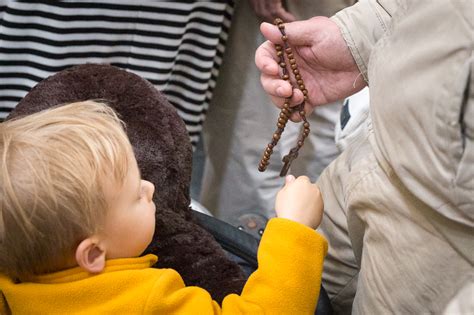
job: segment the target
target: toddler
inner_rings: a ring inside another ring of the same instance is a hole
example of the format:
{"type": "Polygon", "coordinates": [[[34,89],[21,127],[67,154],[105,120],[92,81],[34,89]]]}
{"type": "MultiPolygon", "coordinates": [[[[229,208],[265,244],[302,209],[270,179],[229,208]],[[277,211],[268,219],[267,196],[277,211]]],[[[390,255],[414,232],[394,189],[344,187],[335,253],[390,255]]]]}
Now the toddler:
{"type": "Polygon", "coordinates": [[[124,131],[122,123],[109,106],[92,101],[85,101],[57,107],[28,116],[0,124],[1,179],[0,184],[0,313],[112,313],[215,314],[224,313],[313,314],[319,293],[323,259],[327,250],[326,240],[315,231],[321,222],[323,205],[319,189],[305,177],[287,177],[285,187],[278,193],[275,206],[278,217],[269,221],[261,241],[258,254],[259,267],[250,277],[240,295],[232,294],[226,297],[221,305],[212,300],[208,292],[198,287],[186,287],[175,270],[150,268],[159,259],[153,255],[139,256],[151,242],[155,227],[154,185],[141,178],[131,145],[124,131]]]}

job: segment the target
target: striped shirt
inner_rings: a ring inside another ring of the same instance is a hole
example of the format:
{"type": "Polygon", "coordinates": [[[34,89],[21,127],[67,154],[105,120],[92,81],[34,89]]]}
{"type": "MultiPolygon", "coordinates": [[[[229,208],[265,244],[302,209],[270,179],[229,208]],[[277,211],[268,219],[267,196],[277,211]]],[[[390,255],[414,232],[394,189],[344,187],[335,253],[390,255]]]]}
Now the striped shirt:
{"type": "Polygon", "coordinates": [[[88,63],[107,63],[130,71],[148,80],[163,92],[185,122],[191,141],[195,145],[199,137],[222,57],[233,8],[233,1],[159,1],[80,0],[70,1],[18,1],[0,0],[0,119],[4,119],[27,92],[41,80],[57,72],[74,65],[88,63]]]}

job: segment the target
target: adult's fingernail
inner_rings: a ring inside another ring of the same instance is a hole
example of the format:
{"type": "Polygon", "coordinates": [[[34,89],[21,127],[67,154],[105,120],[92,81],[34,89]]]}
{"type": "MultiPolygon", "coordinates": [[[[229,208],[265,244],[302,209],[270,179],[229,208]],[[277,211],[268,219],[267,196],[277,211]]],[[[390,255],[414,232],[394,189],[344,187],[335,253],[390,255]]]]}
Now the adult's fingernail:
{"type": "Polygon", "coordinates": [[[282,88],[281,86],[277,88],[276,91],[277,95],[281,97],[284,97],[284,91],[283,86],[282,88]]]}

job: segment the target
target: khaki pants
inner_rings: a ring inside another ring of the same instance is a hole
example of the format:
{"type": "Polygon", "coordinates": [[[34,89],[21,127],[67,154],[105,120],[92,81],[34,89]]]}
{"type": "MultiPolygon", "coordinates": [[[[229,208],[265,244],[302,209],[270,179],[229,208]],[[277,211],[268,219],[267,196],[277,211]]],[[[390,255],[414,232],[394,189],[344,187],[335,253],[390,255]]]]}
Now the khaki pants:
{"type": "Polygon", "coordinates": [[[420,201],[404,187],[388,165],[380,162],[374,141],[370,118],[364,133],[341,154],[322,174],[318,183],[322,191],[325,205],[325,217],[320,229],[329,241],[329,252],[324,265],[323,284],[331,299],[336,313],[352,313],[371,314],[408,314],[441,313],[460,289],[472,281],[473,269],[470,258],[466,258],[457,248],[459,244],[473,248],[472,229],[455,223],[420,201]],[[454,247],[443,235],[457,235],[458,244],[454,247]]]}

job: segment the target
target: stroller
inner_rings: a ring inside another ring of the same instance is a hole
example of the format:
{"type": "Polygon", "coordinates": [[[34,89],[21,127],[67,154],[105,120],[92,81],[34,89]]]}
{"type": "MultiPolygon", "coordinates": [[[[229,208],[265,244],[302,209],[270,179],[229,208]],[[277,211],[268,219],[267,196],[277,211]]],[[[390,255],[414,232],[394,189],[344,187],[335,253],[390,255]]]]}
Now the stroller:
{"type": "MultiPolygon", "coordinates": [[[[174,109],[158,91],[149,82],[135,75],[111,66],[87,64],[73,67],[65,70],[41,82],[22,100],[8,118],[24,115],[59,104],[90,99],[106,100],[122,117],[127,125],[127,131],[135,152],[143,176],[160,188],[160,194],[155,194],[154,202],[160,205],[160,214],[157,209],[155,239],[147,249],[148,253],[167,253],[158,261],[158,267],[173,268],[179,272],[187,284],[201,286],[208,290],[216,300],[229,293],[238,291],[246,280],[241,277],[244,269],[247,276],[257,268],[257,251],[259,239],[250,234],[211,216],[207,210],[195,211],[192,207],[200,208],[195,203],[190,206],[189,187],[191,171],[191,145],[184,125],[174,109]],[[213,272],[206,271],[206,262],[213,262],[213,272]],[[187,248],[183,250],[183,235],[189,240],[187,248]],[[200,266],[201,274],[197,274],[193,266],[200,266]],[[215,277],[210,280],[206,279],[211,273],[215,277]],[[207,248],[204,254],[199,247],[207,248]],[[235,278],[226,280],[226,275],[235,278]],[[184,250],[187,255],[181,255],[184,250]]],[[[321,288],[316,314],[331,314],[331,309],[329,300],[325,290],[321,288]]]]}

